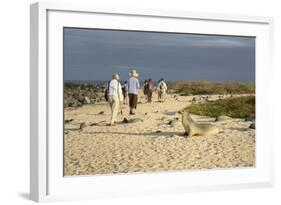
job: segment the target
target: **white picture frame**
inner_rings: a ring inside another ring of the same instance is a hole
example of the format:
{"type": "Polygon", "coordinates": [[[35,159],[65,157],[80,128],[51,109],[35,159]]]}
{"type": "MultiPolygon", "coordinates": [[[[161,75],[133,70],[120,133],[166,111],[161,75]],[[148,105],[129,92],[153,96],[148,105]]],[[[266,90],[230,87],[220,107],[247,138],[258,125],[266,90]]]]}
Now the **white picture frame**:
{"type": "Polygon", "coordinates": [[[30,116],[31,120],[30,135],[30,199],[39,202],[44,201],[98,198],[108,197],[153,194],[245,188],[260,187],[273,187],[273,133],[270,128],[273,113],[265,112],[263,107],[269,106],[272,71],[273,19],[269,17],[248,16],[190,12],[180,11],[164,11],[117,8],[98,8],[90,4],[53,3],[39,2],[31,5],[30,16],[30,75],[31,79],[30,88],[30,116]],[[74,177],[63,177],[63,171],[62,146],[63,134],[62,130],[63,120],[57,113],[62,113],[63,106],[59,103],[62,98],[62,30],[65,26],[70,27],[101,28],[135,30],[187,32],[191,33],[256,36],[256,90],[257,100],[256,107],[257,117],[256,124],[257,128],[256,132],[256,167],[241,169],[226,169],[199,171],[188,171],[161,173],[124,174],[100,176],[74,177]],[[268,121],[262,121],[265,117],[268,121]]]}

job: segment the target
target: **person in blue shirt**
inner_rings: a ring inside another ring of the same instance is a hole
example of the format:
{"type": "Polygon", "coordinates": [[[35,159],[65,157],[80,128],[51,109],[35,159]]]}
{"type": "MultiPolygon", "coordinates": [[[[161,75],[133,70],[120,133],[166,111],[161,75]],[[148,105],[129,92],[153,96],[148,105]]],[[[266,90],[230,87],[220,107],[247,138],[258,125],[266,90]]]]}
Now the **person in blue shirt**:
{"type": "Polygon", "coordinates": [[[137,78],[139,74],[137,72],[135,69],[132,69],[129,73],[129,78],[127,84],[127,88],[129,100],[130,114],[133,115],[135,114],[137,106],[138,98],[138,91],[140,88],[140,84],[138,78],[137,78]]]}

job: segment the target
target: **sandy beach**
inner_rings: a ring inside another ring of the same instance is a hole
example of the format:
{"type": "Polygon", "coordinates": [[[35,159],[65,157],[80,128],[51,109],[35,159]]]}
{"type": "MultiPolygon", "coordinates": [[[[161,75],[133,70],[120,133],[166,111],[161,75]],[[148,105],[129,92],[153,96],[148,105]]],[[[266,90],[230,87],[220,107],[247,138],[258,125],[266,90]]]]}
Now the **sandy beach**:
{"type": "MultiPolygon", "coordinates": [[[[165,103],[157,102],[157,94],[153,93],[153,103],[147,103],[141,92],[139,98],[139,102],[136,115],[130,117],[128,105],[122,105],[124,115],[118,114],[118,123],[114,126],[107,126],[110,120],[110,108],[107,102],[101,102],[94,104],[85,105],[81,107],[73,108],[69,107],[65,109],[65,120],[73,120],[65,124],[64,147],[64,173],[66,176],[142,172],[165,171],[199,169],[226,168],[249,167],[255,166],[255,130],[248,128],[251,122],[240,119],[231,118],[227,120],[215,122],[214,118],[192,115],[193,120],[202,123],[207,122],[215,125],[222,131],[214,136],[195,136],[189,137],[183,136],[184,129],[181,123],[181,116],[176,112],[191,104],[192,96],[174,96],[174,94],[167,94],[165,103]],[[122,123],[124,118],[134,122],[128,123],[122,123]],[[78,129],[83,121],[86,126],[82,129],[78,129]]],[[[215,95],[209,97],[214,100],[219,97],[215,95]]]]}

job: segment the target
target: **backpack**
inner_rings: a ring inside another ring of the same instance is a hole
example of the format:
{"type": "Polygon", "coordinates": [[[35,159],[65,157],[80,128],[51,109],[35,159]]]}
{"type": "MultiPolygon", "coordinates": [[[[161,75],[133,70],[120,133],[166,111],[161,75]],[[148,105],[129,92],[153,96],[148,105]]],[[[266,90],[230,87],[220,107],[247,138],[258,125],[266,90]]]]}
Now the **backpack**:
{"type": "Polygon", "coordinates": [[[122,90],[123,93],[127,92],[127,85],[125,84],[121,86],[122,90]]]}
{"type": "Polygon", "coordinates": [[[164,88],[164,86],[162,82],[161,82],[160,86],[160,90],[163,90],[164,88]]]}
{"type": "Polygon", "coordinates": [[[153,88],[153,82],[150,82],[148,85],[148,90],[152,90],[153,88]]]}
{"type": "Polygon", "coordinates": [[[110,83],[112,81],[109,81],[107,86],[104,92],[104,97],[107,102],[109,100],[108,96],[110,83]]]}

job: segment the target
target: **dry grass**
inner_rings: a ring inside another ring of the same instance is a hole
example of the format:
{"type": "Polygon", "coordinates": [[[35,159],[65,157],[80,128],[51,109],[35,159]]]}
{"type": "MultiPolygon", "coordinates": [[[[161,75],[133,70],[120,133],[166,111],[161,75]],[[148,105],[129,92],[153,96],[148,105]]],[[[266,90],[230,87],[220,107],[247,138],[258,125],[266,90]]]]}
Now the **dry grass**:
{"type": "Polygon", "coordinates": [[[231,82],[220,82],[200,81],[178,81],[176,82],[172,82],[168,84],[169,89],[173,89],[174,90],[182,95],[197,95],[216,94],[254,94],[255,92],[255,86],[253,83],[231,82]]]}

